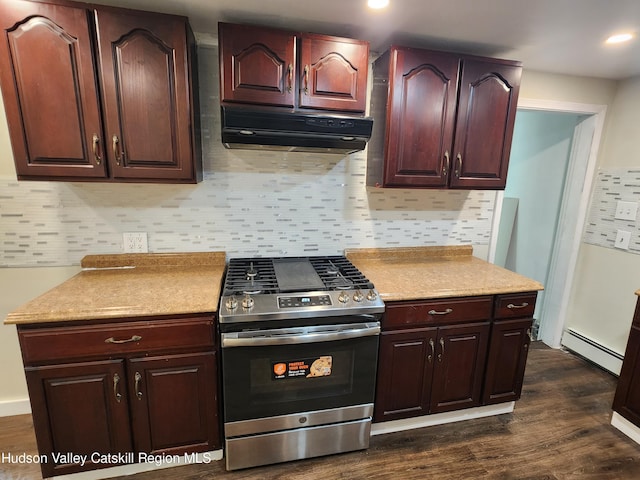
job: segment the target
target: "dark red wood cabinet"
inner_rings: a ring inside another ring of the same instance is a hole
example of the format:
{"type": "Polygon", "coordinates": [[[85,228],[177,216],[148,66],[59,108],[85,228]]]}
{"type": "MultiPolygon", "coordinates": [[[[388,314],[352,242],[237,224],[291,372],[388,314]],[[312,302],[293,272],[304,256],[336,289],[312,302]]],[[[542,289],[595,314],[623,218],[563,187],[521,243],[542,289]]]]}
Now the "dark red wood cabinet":
{"type": "Polygon", "coordinates": [[[221,102],[225,102],[307,109],[330,110],[354,113],[364,113],[366,106],[369,43],[347,38],[307,33],[302,33],[257,26],[219,23],[220,77],[221,102]]]}
{"type": "Polygon", "coordinates": [[[613,403],[613,410],[635,425],[640,427],[640,314],[640,300],[638,300],[636,306],[632,324],[618,381],[613,403]]]}
{"type": "Polygon", "coordinates": [[[70,2],[32,2],[25,0],[5,0],[0,5],[2,37],[0,41],[0,78],[18,179],[35,180],[86,180],[194,183],[202,177],[198,125],[197,76],[195,69],[195,41],[186,18],[181,17],[70,2]]]}
{"type": "Polygon", "coordinates": [[[380,339],[378,371],[374,415],[375,422],[379,422],[429,414],[429,410],[437,328],[420,328],[414,329],[382,332],[380,339]]]}
{"type": "Polygon", "coordinates": [[[382,323],[374,416],[375,423],[516,400],[520,397],[530,339],[532,319],[537,292],[527,292],[501,295],[398,302],[388,302],[382,323]]]}
{"type": "Polygon", "coordinates": [[[492,326],[483,397],[483,404],[490,404],[514,401],[520,398],[528,353],[532,335],[533,316],[535,308],[537,293],[496,295],[494,321],[492,326]]]}
{"type": "Polygon", "coordinates": [[[371,112],[375,119],[374,130],[368,153],[367,183],[374,186],[391,187],[417,187],[480,189],[501,189],[505,187],[522,68],[519,62],[476,57],[404,47],[393,47],[374,62],[371,112]]]}
{"type": "MultiPolygon", "coordinates": [[[[213,315],[197,317],[141,319],[125,319],[108,323],[90,322],[37,326],[20,326],[18,331],[24,362],[39,453],[51,460],[41,465],[43,476],[47,477],[112,466],[114,463],[88,463],[83,466],[65,459],[55,463],[53,453],[104,454],[130,453],[177,454],[210,451],[221,447],[218,398],[217,357],[213,315]]],[[[126,461],[138,461],[136,455],[126,461]]]]}
{"type": "Polygon", "coordinates": [[[444,301],[400,302],[387,306],[380,343],[376,397],[374,411],[374,421],[380,422],[476,406],[480,404],[486,354],[489,336],[492,297],[479,297],[466,299],[448,299],[444,301]],[[403,316],[413,319],[401,326],[397,319],[403,316]],[[478,316],[485,321],[476,321],[478,316]]]}

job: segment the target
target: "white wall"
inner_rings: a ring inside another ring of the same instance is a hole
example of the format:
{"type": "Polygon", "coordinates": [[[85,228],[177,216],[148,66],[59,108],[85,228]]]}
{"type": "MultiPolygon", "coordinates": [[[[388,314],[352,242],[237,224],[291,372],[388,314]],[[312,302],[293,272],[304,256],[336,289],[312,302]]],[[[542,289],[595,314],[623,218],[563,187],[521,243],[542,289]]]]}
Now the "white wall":
{"type": "MultiPolygon", "coordinates": [[[[579,253],[577,270],[568,311],[567,326],[620,354],[624,353],[636,301],[635,291],[640,289],[640,251],[632,253],[615,249],[583,243],[579,253]]],[[[603,141],[599,163],[601,169],[640,169],[640,139],[638,126],[640,125],[640,76],[620,83],[615,99],[609,111],[610,120],[606,136],[603,141]]],[[[628,190],[632,194],[638,190],[631,185],[628,190]]],[[[628,200],[640,201],[640,195],[628,200]]],[[[612,218],[601,220],[611,224],[612,218]]],[[[636,228],[640,227],[636,222],[636,228]]]]}

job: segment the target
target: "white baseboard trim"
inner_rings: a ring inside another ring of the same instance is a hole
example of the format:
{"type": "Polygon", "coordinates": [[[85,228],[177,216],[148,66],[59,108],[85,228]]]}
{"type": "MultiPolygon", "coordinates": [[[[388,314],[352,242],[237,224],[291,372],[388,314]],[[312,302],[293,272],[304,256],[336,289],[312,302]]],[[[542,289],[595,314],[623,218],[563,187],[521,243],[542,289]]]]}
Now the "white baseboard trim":
{"type": "MultiPolygon", "coordinates": [[[[223,459],[223,450],[216,450],[208,452],[195,454],[173,455],[164,457],[166,461],[160,461],[157,463],[139,463],[122,465],[95,470],[53,477],[56,480],[100,480],[114,477],[123,476],[181,466],[183,465],[204,463],[207,464],[223,459]]],[[[176,478],[179,478],[179,473],[176,472],[176,478]]]]}
{"type": "Polygon", "coordinates": [[[31,412],[31,406],[28,398],[23,400],[0,401],[0,417],[4,417],[17,415],[30,414],[31,412]]]}
{"type": "Polygon", "coordinates": [[[613,426],[637,443],[640,444],[640,428],[635,425],[626,419],[616,412],[613,412],[611,420],[611,425],[613,426]]]}
{"type": "Polygon", "coordinates": [[[602,345],[598,342],[574,329],[568,328],[562,337],[561,344],[568,349],[589,360],[617,376],[619,376],[624,356],[602,345]]]}
{"type": "Polygon", "coordinates": [[[508,402],[499,404],[472,408],[450,412],[427,415],[408,419],[396,420],[372,424],[371,436],[389,433],[404,431],[413,429],[462,421],[509,413],[514,411],[515,402],[508,402]]]}

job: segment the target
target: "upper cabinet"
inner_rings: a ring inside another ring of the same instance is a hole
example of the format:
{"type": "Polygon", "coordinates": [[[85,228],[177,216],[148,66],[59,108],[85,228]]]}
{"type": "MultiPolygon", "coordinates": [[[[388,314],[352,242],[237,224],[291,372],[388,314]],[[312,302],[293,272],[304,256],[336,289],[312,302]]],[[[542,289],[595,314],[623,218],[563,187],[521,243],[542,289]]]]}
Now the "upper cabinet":
{"type": "Polygon", "coordinates": [[[18,178],[33,180],[95,180],[194,183],[202,177],[200,147],[198,137],[197,87],[195,67],[195,42],[186,18],[157,14],[67,2],[62,4],[9,0],[0,5],[2,36],[0,40],[0,78],[18,178]]]}
{"type": "Polygon", "coordinates": [[[374,79],[371,112],[375,119],[373,136],[369,145],[367,180],[368,185],[388,187],[420,187],[482,189],[503,189],[505,185],[522,68],[519,62],[474,57],[402,47],[393,47],[373,64],[374,79]]]}
{"type": "Polygon", "coordinates": [[[352,39],[305,33],[299,33],[255,26],[219,23],[221,102],[240,103],[306,109],[329,110],[356,113],[364,113],[366,106],[366,98],[369,46],[367,42],[352,39]]]}

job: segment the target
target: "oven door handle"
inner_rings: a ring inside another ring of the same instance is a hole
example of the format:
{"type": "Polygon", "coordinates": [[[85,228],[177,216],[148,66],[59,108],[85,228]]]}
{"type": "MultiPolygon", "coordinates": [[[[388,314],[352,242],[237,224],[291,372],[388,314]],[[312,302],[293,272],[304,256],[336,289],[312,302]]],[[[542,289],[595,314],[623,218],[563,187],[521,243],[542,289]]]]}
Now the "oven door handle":
{"type": "Polygon", "coordinates": [[[362,337],[379,335],[381,330],[380,325],[376,323],[365,326],[347,329],[325,330],[321,332],[314,332],[282,334],[268,336],[262,332],[256,331],[254,335],[244,333],[243,337],[238,337],[235,333],[227,334],[223,333],[221,336],[223,348],[236,347],[251,347],[313,343],[328,342],[362,337]]]}

